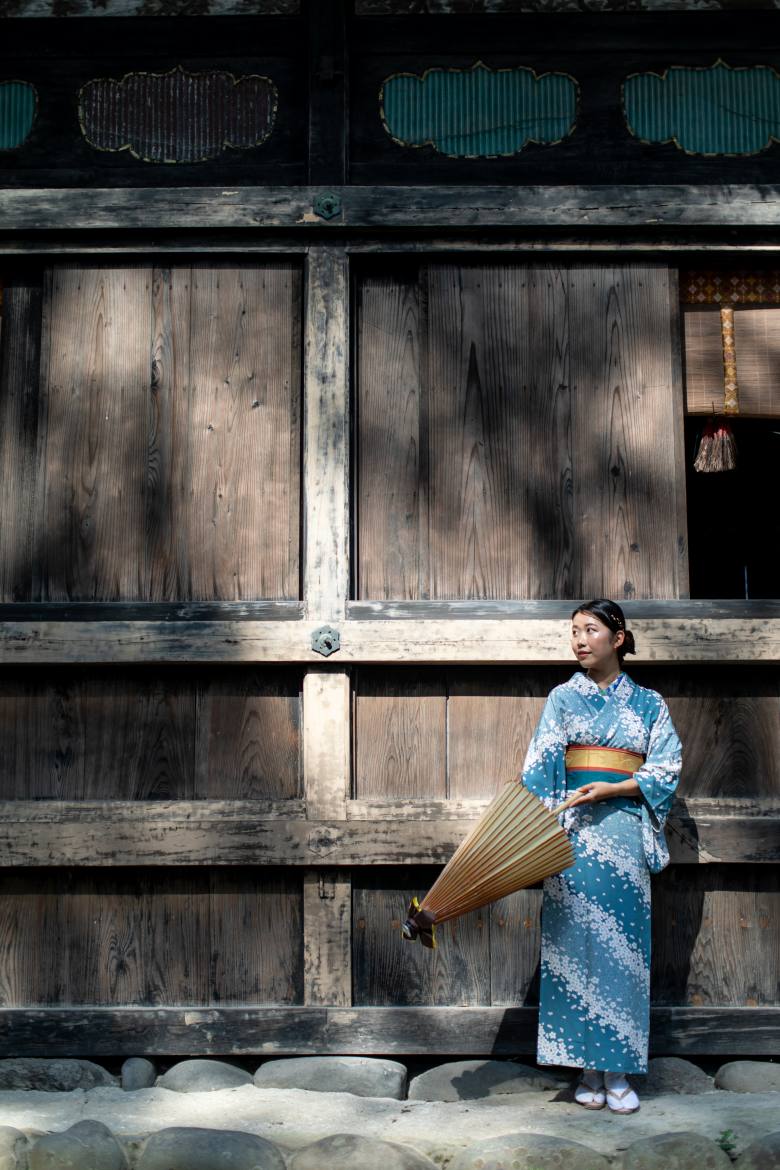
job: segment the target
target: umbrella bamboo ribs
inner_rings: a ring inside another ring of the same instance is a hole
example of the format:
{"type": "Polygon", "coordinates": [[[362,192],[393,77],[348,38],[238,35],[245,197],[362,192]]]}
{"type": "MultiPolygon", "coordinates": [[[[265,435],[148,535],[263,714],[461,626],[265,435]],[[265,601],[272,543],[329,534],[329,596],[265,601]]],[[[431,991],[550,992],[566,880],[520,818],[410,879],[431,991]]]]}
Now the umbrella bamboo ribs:
{"type": "Polygon", "coordinates": [[[436,948],[435,926],[470,912],[537,882],[572,865],[575,858],[568,837],[557,821],[558,814],[579,799],[576,794],[551,811],[537,797],[517,782],[513,781],[505,785],[460,845],[421,903],[416,896],[411,900],[402,929],[402,937],[408,941],[418,940],[427,948],[436,948]]]}

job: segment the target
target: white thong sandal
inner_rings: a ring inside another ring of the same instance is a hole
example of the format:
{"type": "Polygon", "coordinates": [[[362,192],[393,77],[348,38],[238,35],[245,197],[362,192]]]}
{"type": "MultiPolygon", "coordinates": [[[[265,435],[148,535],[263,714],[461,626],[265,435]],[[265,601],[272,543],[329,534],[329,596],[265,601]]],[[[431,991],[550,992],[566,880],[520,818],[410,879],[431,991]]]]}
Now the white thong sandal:
{"type": "Polygon", "coordinates": [[[591,1110],[599,1110],[604,1108],[606,1103],[606,1096],[601,1074],[583,1073],[577,1083],[574,1094],[575,1101],[584,1108],[591,1110]],[[593,1084],[589,1077],[598,1077],[597,1083],[593,1084]]]}
{"type": "Polygon", "coordinates": [[[610,1075],[605,1074],[606,1103],[611,1112],[618,1114],[631,1114],[637,1112],[640,1107],[638,1096],[629,1083],[622,1077],[613,1076],[614,1083],[610,1085],[610,1075]]]}

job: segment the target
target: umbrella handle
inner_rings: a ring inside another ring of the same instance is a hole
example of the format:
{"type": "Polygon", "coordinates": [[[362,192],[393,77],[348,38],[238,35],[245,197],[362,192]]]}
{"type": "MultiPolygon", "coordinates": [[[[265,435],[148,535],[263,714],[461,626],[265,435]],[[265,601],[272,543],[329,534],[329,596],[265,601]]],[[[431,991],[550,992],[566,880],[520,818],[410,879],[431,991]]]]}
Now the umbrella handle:
{"type": "Polygon", "coordinates": [[[558,806],[551,810],[553,816],[556,816],[567,809],[579,799],[581,794],[580,793],[576,793],[570,797],[558,806]]]}

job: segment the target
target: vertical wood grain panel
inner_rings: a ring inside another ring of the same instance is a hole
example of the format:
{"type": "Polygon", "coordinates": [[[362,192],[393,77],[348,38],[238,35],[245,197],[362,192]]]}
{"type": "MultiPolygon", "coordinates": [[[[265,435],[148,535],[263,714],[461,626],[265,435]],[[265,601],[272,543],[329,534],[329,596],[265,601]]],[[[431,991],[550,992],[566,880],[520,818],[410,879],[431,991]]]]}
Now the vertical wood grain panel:
{"type": "Polygon", "coordinates": [[[538,1003],[538,995],[541,931],[540,915],[542,899],[542,888],[530,888],[516,893],[493,904],[489,909],[490,937],[491,1003],[495,1006],[515,1006],[538,1003]]]}
{"type": "Polygon", "coordinates": [[[300,796],[300,681],[298,673],[224,668],[204,674],[173,668],[140,668],[52,667],[42,671],[33,668],[0,673],[0,799],[129,800],[222,799],[282,799],[300,796]]]}
{"type": "Polygon", "coordinates": [[[40,1004],[159,1005],[225,1003],[302,1003],[301,878],[268,871],[188,869],[152,870],[84,870],[3,872],[0,876],[0,936],[6,943],[0,956],[0,1002],[4,1006],[40,1004]]]}
{"type": "Polygon", "coordinates": [[[417,269],[409,274],[365,279],[361,287],[359,361],[360,398],[357,423],[358,492],[356,497],[358,517],[358,597],[416,599],[430,595],[420,558],[420,544],[427,536],[427,517],[422,510],[428,495],[421,476],[422,444],[427,440],[421,425],[421,346],[424,340],[423,293],[417,269]]]}
{"type": "Polygon", "coordinates": [[[300,760],[301,720],[300,677],[294,672],[265,672],[224,668],[209,672],[208,678],[198,682],[198,721],[196,761],[197,772],[196,793],[198,797],[212,799],[277,799],[294,798],[301,795],[300,760]]]}
{"type": "Polygon", "coordinates": [[[638,682],[656,689],[664,696],[683,744],[683,767],[679,791],[679,797],[738,797],[750,799],[780,798],[780,678],[775,667],[731,667],[714,671],[710,668],[693,666],[674,670],[639,668],[630,672],[638,682]]]}
{"type": "Polygon", "coordinates": [[[17,671],[0,675],[0,742],[3,751],[0,766],[0,794],[2,799],[122,800],[194,799],[195,705],[191,680],[176,670],[159,670],[154,678],[140,669],[120,672],[107,669],[61,667],[41,671],[17,671]]]}
{"type": "Polygon", "coordinates": [[[378,869],[359,873],[353,877],[354,955],[355,1006],[379,1006],[389,1004],[431,1006],[485,1004],[490,1002],[490,965],[488,911],[475,912],[437,928],[438,947],[434,951],[403,941],[399,928],[412,894],[422,895],[434,882],[438,870],[416,869],[389,872],[378,869]]]}
{"type": "Polygon", "coordinates": [[[357,674],[355,709],[355,757],[356,797],[442,797],[446,795],[446,695],[444,677],[436,672],[375,670],[363,668],[357,674]]]}
{"type": "Polygon", "coordinates": [[[243,869],[213,870],[211,877],[210,906],[211,1002],[222,1004],[272,1004],[289,1005],[302,1003],[302,904],[300,875],[281,872],[243,869]]]}
{"type": "Polygon", "coordinates": [[[8,283],[2,290],[2,319],[0,326],[0,471],[3,485],[3,498],[0,507],[0,600],[11,602],[27,601],[32,599],[32,568],[35,557],[33,517],[38,429],[38,403],[40,356],[41,294],[40,279],[20,278],[8,283]]]}
{"type": "Polygon", "coordinates": [[[687,872],[690,867],[671,867],[654,882],[653,979],[653,1000],[658,1004],[719,1005],[753,1006],[778,1003],[777,971],[780,964],[780,879],[776,871],[767,866],[709,865],[687,872]]]}
{"type": "Polygon", "coordinates": [[[527,288],[524,322],[518,327],[523,333],[523,368],[521,386],[527,405],[527,466],[524,485],[528,511],[527,538],[517,544],[514,555],[526,565],[527,581],[524,596],[536,598],[573,597],[579,591],[576,579],[578,534],[574,511],[573,450],[574,439],[572,420],[576,356],[571,350],[570,295],[568,270],[551,265],[524,269],[521,276],[527,288]]]}
{"type": "Polygon", "coordinates": [[[504,784],[518,777],[531,738],[549,690],[561,680],[556,672],[514,669],[508,670],[450,672],[448,678],[447,733],[448,789],[451,798],[492,797],[504,784]]]}
{"type": "Polygon", "coordinates": [[[49,287],[48,326],[44,344],[47,349],[47,380],[43,388],[48,419],[44,459],[45,481],[37,485],[45,493],[39,542],[42,562],[42,596],[44,600],[117,600],[141,596],[144,571],[144,506],[150,318],[151,270],[142,266],[119,269],[64,266],[52,271],[49,287]]]}
{"type": "Polygon", "coordinates": [[[303,877],[304,955],[304,1002],[310,1006],[328,1005],[346,1007],[352,1003],[352,878],[337,870],[306,870],[303,877]]]}
{"type": "Polygon", "coordinates": [[[428,368],[430,488],[431,594],[435,597],[518,597],[526,592],[524,561],[516,556],[518,547],[528,547],[530,535],[525,501],[528,472],[526,405],[518,379],[516,333],[522,329],[525,301],[517,270],[463,266],[434,265],[429,269],[428,368]]]}
{"type": "Polygon", "coordinates": [[[361,497],[359,596],[398,599],[413,596],[428,556],[431,598],[545,598],[608,595],[620,598],[677,596],[688,592],[683,515],[684,472],[676,429],[680,423],[679,386],[674,386],[673,281],[662,266],[453,265],[432,262],[413,276],[365,278],[361,306],[359,401],[360,484],[374,489],[361,497]],[[366,469],[372,459],[387,463],[380,491],[366,469]],[[410,329],[411,304],[420,327],[410,329]],[[412,392],[420,404],[407,414],[412,392]],[[418,476],[418,496],[409,477],[418,476]]]}
{"type": "Polygon", "coordinates": [[[136,871],[52,870],[47,875],[2,873],[3,920],[14,914],[27,925],[3,956],[4,983],[14,987],[15,1000],[5,1006],[28,1004],[126,1004],[165,1005],[208,1002],[208,901],[203,892],[209,874],[201,871],[136,871]]]}
{"type": "Polygon", "coordinates": [[[299,472],[289,436],[297,429],[297,381],[292,361],[293,317],[298,307],[298,276],[285,266],[219,268],[201,265],[176,273],[174,280],[190,280],[189,330],[189,404],[187,433],[176,438],[188,445],[189,464],[184,515],[177,519],[187,527],[190,556],[190,597],[201,600],[236,600],[260,597],[293,598],[298,596],[297,543],[291,539],[291,520],[298,515],[299,472]]]}
{"type": "Polygon", "coordinates": [[[677,421],[672,384],[670,292],[667,269],[625,265],[618,268],[598,267],[570,270],[572,294],[572,349],[577,381],[574,416],[574,480],[582,594],[620,599],[678,596],[679,588],[675,442],[673,428],[677,421]]]}

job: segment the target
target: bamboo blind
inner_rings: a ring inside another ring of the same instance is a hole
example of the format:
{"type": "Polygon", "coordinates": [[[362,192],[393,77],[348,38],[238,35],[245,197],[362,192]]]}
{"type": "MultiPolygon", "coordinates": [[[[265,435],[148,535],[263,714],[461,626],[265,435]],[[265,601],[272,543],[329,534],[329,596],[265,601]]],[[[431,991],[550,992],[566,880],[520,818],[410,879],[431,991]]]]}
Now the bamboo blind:
{"type": "MultiPolygon", "coordinates": [[[[736,364],[739,389],[739,414],[751,416],[780,417],[780,307],[745,307],[734,308],[736,364]]],[[[723,412],[724,382],[720,313],[718,305],[687,305],[683,306],[686,382],[686,407],[689,414],[710,414],[723,412]]]]}

